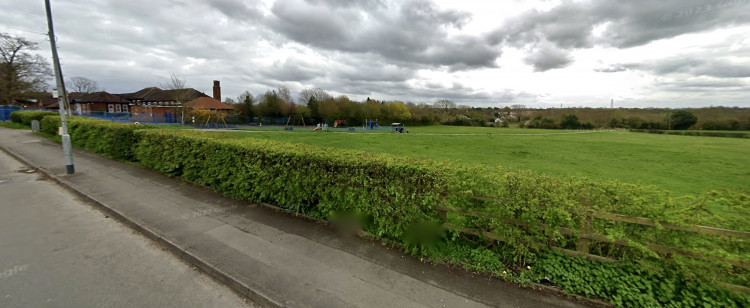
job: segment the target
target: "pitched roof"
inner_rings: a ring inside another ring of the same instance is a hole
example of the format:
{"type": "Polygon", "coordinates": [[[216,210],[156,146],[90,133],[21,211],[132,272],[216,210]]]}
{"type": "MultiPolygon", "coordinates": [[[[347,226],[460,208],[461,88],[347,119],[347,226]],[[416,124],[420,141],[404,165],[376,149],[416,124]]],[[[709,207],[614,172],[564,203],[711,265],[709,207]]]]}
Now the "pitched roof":
{"type": "Polygon", "coordinates": [[[102,91],[96,92],[80,95],[74,95],[78,97],[72,99],[72,102],[76,102],[81,103],[85,102],[92,103],[127,103],[128,101],[119,96],[115,95],[102,91]]]}
{"type": "Polygon", "coordinates": [[[201,97],[186,103],[186,106],[196,109],[222,110],[233,110],[234,108],[215,99],[210,97],[201,97]]]}
{"type": "Polygon", "coordinates": [[[162,90],[156,87],[149,87],[140,90],[136,92],[131,93],[117,94],[119,96],[125,99],[130,100],[141,100],[147,96],[155,91],[162,91],[162,90]]]}
{"type": "Polygon", "coordinates": [[[200,97],[209,97],[205,94],[192,88],[165,90],[155,87],[148,88],[145,88],[136,92],[132,93],[118,94],[118,96],[131,101],[135,100],[156,102],[167,101],[173,101],[177,100],[188,101],[196,99],[200,97]]]}

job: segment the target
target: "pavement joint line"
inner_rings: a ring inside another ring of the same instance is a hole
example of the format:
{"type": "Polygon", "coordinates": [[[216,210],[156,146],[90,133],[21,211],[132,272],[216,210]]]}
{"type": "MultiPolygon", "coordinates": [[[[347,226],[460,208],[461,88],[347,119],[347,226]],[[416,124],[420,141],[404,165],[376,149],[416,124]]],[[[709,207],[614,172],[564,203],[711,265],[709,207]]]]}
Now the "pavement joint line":
{"type": "MultiPolygon", "coordinates": [[[[172,254],[187,262],[241,295],[249,298],[255,302],[265,307],[287,307],[279,301],[268,295],[271,292],[267,290],[259,290],[263,288],[257,285],[252,287],[247,285],[238,279],[216,267],[191,252],[187,248],[183,248],[179,245],[161,236],[156,232],[142,225],[111,207],[91,196],[77,189],[70,183],[59,176],[42,167],[35,167],[33,164],[11,150],[0,145],[0,150],[28,167],[36,168],[58,185],[79,197],[89,202],[110,215],[112,217],[122,223],[129,226],[153,241],[168,249],[172,254]]],[[[281,298],[277,294],[276,298],[281,298]]]]}

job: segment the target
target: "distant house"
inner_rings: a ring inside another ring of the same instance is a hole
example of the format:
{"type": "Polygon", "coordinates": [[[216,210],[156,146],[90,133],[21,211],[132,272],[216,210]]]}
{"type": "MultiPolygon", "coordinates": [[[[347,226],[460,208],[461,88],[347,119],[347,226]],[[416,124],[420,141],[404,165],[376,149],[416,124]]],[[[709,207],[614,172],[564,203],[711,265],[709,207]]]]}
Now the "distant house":
{"type": "Polygon", "coordinates": [[[98,92],[88,93],[78,93],[74,92],[69,94],[71,107],[75,114],[88,114],[100,112],[117,113],[125,113],[129,112],[129,101],[126,100],[119,96],[102,91],[98,92]]]}

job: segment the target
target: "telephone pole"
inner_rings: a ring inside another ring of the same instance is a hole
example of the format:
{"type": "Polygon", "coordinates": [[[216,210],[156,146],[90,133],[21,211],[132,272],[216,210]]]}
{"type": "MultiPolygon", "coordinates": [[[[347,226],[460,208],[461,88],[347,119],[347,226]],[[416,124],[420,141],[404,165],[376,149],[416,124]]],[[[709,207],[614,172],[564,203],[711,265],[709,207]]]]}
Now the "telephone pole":
{"type": "Polygon", "coordinates": [[[75,172],[73,160],[70,136],[67,129],[67,114],[68,98],[65,89],[57,51],[53,25],[51,9],[49,0],[45,0],[47,22],[49,31],[48,33],[52,52],[55,75],[57,87],[59,111],[61,117],[62,143],[66,166],[66,174],[72,174],[75,172]]]}

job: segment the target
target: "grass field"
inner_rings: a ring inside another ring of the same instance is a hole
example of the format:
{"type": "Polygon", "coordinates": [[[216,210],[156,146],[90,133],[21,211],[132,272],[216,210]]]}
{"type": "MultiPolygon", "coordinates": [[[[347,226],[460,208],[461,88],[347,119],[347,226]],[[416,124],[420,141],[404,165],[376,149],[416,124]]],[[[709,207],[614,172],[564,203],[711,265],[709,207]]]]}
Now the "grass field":
{"type": "Polygon", "coordinates": [[[617,180],[625,182],[655,185],[672,191],[679,195],[686,195],[717,188],[750,189],[750,139],[645,134],[622,131],[577,131],[438,126],[409,127],[410,134],[397,134],[385,131],[347,133],[343,131],[313,132],[309,129],[290,131],[229,132],[235,136],[260,138],[330,147],[332,152],[338,148],[399,155],[409,157],[456,161],[473,164],[499,165],[508,170],[532,170],[538,172],[566,176],[581,176],[603,180],[617,180]]]}

